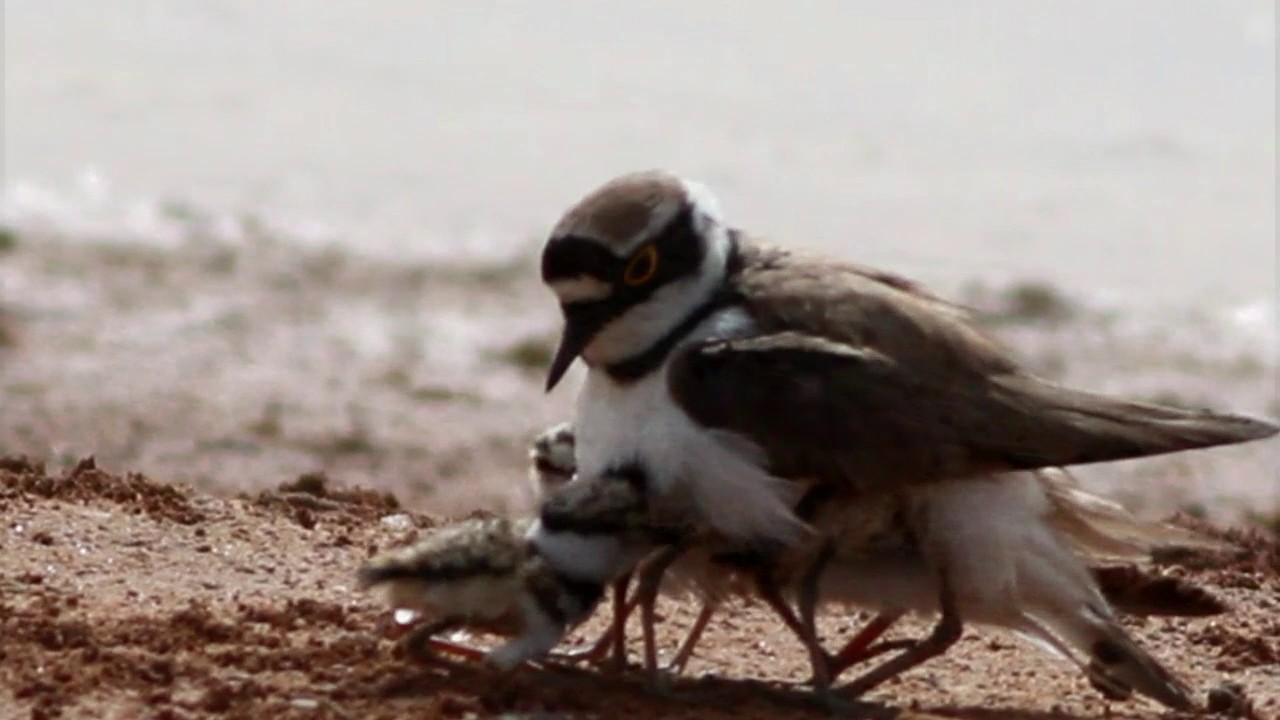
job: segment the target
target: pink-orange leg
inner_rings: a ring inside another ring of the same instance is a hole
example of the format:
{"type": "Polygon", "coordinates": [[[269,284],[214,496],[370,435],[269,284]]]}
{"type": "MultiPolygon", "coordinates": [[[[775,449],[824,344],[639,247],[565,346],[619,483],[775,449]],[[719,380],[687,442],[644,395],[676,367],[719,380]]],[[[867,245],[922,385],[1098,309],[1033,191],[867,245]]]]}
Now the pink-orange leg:
{"type": "Polygon", "coordinates": [[[699,614],[667,668],[669,672],[678,674],[683,672],[711,618],[721,604],[719,599],[704,599],[699,614]]]}
{"type": "Polygon", "coordinates": [[[453,666],[452,662],[440,657],[435,653],[442,652],[469,660],[480,662],[486,658],[487,651],[467,645],[434,637],[437,634],[458,626],[462,622],[451,618],[431,623],[424,623],[412,629],[403,637],[402,644],[409,656],[420,661],[453,666]]]}
{"type": "Polygon", "coordinates": [[[959,614],[955,597],[948,578],[944,571],[939,573],[939,597],[941,616],[938,623],[928,636],[910,644],[907,649],[836,690],[844,697],[855,698],[884,682],[943,653],[960,639],[963,627],[963,621],[959,614]]]}
{"type": "Polygon", "coordinates": [[[651,688],[658,688],[660,684],[660,672],[657,660],[656,635],[656,605],[662,578],[668,567],[687,550],[686,546],[677,544],[665,547],[650,557],[640,570],[637,592],[642,618],[642,629],[644,644],[644,667],[651,688]]]}
{"type": "Polygon", "coordinates": [[[902,612],[880,613],[866,625],[837,652],[829,658],[829,670],[832,679],[839,677],[843,672],[854,665],[891,650],[904,648],[913,641],[898,641],[873,644],[902,616],[902,612]]]}
{"type": "Polygon", "coordinates": [[[487,655],[487,651],[464,644],[451,641],[432,638],[426,642],[426,646],[433,651],[449,653],[473,661],[484,661],[487,655]]]}

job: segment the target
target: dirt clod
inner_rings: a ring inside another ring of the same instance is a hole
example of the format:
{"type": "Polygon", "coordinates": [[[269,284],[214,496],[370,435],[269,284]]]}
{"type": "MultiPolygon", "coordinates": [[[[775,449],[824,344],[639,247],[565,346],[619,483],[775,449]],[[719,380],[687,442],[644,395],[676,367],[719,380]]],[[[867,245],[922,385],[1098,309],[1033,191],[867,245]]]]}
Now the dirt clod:
{"type": "Polygon", "coordinates": [[[1244,686],[1236,683],[1225,683],[1209,690],[1207,700],[1206,707],[1210,712],[1235,718],[1249,718],[1254,716],[1252,706],[1245,694],[1244,686]]]}

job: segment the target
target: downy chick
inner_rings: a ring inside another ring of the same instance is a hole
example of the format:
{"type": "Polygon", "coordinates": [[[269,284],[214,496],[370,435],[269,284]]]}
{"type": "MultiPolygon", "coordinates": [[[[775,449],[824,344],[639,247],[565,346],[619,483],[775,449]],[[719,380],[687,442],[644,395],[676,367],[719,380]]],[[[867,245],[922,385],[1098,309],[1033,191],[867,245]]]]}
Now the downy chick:
{"type": "MultiPolygon", "coordinates": [[[[673,563],[658,574],[663,594],[696,597],[701,604],[699,615],[667,667],[667,671],[680,672],[688,662],[704,629],[722,602],[730,596],[750,594],[754,584],[733,566],[717,560],[717,548],[704,544],[689,548],[672,559],[673,563]]],[[[572,423],[564,422],[548,428],[538,435],[531,446],[529,474],[538,499],[545,498],[571,480],[576,472],[574,431],[572,423]]],[[[642,591],[627,595],[632,573],[628,572],[613,585],[614,607],[610,627],[584,649],[567,654],[569,658],[611,662],[620,667],[625,665],[625,627],[627,620],[642,600],[642,591]]],[[[650,622],[644,625],[646,670],[653,674],[657,670],[656,651],[653,644],[654,630],[650,622]]],[[[665,559],[659,549],[646,562],[664,563],[665,559]]],[[[652,569],[646,574],[642,563],[641,573],[646,576],[654,574],[652,569]]],[[[652,607],[647,607],[645,615],[652,618],[652,607]]]]}
{"type": "Polygon", "coordinates": [[[388,603],[396,610],[413,610],[425,616],[424,623],[406,640],[410,647],[422,641],[435,648],[470,654],[466,648],[431,637],[452,628],[465,627],[513,638],[487,653],[484,660],[498,671],[509,671],[550,651],[569,629],[586,619],[600,600],[603,584],[573,579],[558,572],[534,552],[525,537],[532,521],[491,518],[461,521],[429,530],[424,538],[411,545],[386,552],[368,561],[358,573],[361,588],[384,588],[388,603]]]}

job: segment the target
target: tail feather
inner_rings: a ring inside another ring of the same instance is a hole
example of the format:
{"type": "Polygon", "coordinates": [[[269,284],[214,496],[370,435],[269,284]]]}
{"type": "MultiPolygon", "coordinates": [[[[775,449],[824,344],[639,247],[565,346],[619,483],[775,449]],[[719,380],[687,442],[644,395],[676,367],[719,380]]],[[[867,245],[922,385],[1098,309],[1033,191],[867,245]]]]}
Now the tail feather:
{"type": "Polygon", "coordinates": [[[1050,525],[1081,555],[1096,561],[1130,561],[1149,560],[1154,551],[1170,547],[1215,550],[1226,549],[1226,545],[1188,529],[1166,523],[1142,520],[1114,501],[1083,490],[1073,475],[1060,468],[1047,468],[1037,472],[1037,477],[1049,500],[1051,509],[1047,516],[1050,525]]]}
{"type": "Polygon", "coordinates": [[[1030,376],[1018,375],[1004,379],[1004,402],[1022,421],[1016,425],[1017,435],[1007,439],[1006,458],[1018,467],[1029,468],[1082,464],[1143,457],[1187,450],[1239,443],[1270,437],[1280,432],[1280,427],[1269,421],[1245,416],[1174,408],[1072,390],[1030,376]]]}
{"type": "Polygon", "coordinates": [[[1111,699],[1126,699],[1136,692],[1151,698],[1173,709],[1184,710],[1194,708],[1189,688],[1134,642],[1120,625],[1102,613],[1086,606],[1084,612],[1066,613],[1035,613],[1025,617],[1019,632],[1069,658],[1079,665],[1094,687],[1111,699]]]}
{"type": "Polygon", "coordinates": [[[1034,526],[1039,530],[1025,533],[1017,557],[1017,575],[1022,629],[1030,627],[1041,640],[1072,658],[1103,692],[1120,696],[1129,688],[1178,710],[1191,707],[1186,688],[1136,643],[1116,621],[1106,598],[1081,559],[1053,528],[1044,525],[1034,526]]]}
{"type": "Polygon", "coordinates": [[[1115,621],[1101,621],[1095,628],[1094,638],[1087,648],[1089,661],[1086,671],[1094,678],[1104,678],[1152,698],[1173,709],[1188,710],[1194,707],[1189,695],[1189,688],[1132,641],[1121,627],[1115,621]]]}

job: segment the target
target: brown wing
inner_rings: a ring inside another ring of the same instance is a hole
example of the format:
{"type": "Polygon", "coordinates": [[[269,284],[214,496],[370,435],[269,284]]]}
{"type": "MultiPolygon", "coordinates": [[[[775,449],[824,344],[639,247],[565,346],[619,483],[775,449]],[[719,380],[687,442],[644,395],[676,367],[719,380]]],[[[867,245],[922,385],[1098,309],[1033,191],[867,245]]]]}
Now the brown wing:
{"type": "Polygon", "coordinates": [[[969,325],[964,311],[923,293],[905,281],[888,282],[863,268],[798,262],[785,253],[748,248],[734,282],[739,295],[765,334],[739,339],[717,340],[681,350],[668,373],[672,394],[692,418],[702,424],[747,436],[767,453],[772,472],[781,476],[845,482],[867,490],[890,490],[904,484],[972,475],[1004,469],[1027,469],[1123,459],[1244,441],[1275,434],[1276,426],[1250,418],[1171,409],[1067,389],[1025,373],[994,344],[969,325]]]}
{"type": "Polygon", "coordinates": [[[874,349],[915,370],[928,373],[932,368],[969,371],[984,374],[1018,371],[1018,365],[1004,349],[973,326],[969,310],[933,295],[909,279],[857,264],[827,261],[778,248],[742,241],[738,261],[730,280],[733,295],[746,306],[761,334],[797,332],[851,346],[874,349]]]}

